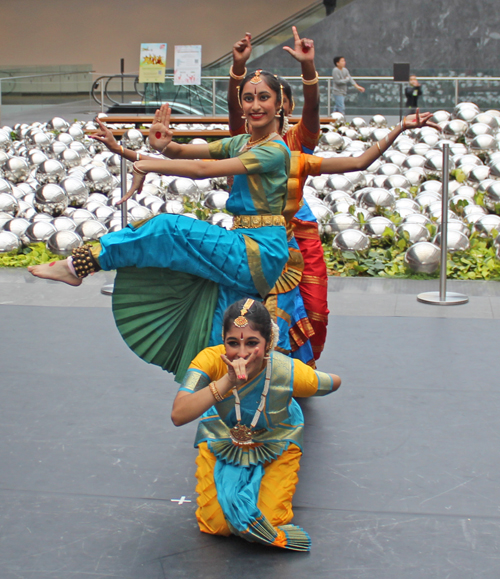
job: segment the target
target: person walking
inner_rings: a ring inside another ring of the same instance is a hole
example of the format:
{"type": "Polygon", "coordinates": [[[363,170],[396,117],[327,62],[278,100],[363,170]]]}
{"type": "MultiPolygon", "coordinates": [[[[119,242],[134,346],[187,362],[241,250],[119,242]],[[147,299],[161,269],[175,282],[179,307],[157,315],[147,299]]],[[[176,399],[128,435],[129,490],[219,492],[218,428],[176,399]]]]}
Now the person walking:
{"type": "Polygon", "coordinates": [[[409,76],[409,85],[405,88],[406,104],[407,110],[407,114],[415,114],[418,107],[418,98],[422,93],[422,88],[415,74],[409,76]]]}
{"type": "Polygon", "coordinates": [[[347,87],[348,83],[352,84],[359,92],[363,93],[365,92],[365,88],[357,84],[350,74],[346,66],[346,61],[344,56],[337,56],[333,58],[334,66],[332,74],[333,80],[333,88],[332,92],[335,100],[334,112],[339,112],[345,115],[345,99],[347,92],[347,87]]]}

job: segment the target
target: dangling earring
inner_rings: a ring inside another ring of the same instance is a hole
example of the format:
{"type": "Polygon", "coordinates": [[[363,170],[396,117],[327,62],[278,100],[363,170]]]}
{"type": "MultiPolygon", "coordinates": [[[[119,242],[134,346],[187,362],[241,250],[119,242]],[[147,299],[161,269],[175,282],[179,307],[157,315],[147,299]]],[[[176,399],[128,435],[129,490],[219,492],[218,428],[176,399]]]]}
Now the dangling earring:
{"type": "Polygon", "coordinates": [[[290,125],[289,120],[287,116],[284,117],[283,126],[281,132],[281,136],[284,136],[288,131],[290,127],[290,125]]]}
{"type": "Polygon", "coordinates": [[[245,132],[248,134],[250,134],[249,125],[248,126],[248,121],[245,117],[245,132]]]}

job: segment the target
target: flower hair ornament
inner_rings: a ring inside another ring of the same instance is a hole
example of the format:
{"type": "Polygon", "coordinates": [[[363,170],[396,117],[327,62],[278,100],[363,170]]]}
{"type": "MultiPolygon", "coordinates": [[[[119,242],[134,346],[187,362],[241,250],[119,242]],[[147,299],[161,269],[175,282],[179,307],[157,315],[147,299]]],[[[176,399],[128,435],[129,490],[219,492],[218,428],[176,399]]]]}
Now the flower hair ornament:
{"type": "Polygon", "coordinates": [[[279,328],[277,324],[273,321],[271,321],[272,327],[272,333],[270,342],[268,348],[266,348],[266,359],[269,359],[269,355],[271,351],[275,350],[278,344],[279,340],[279,328]]]}

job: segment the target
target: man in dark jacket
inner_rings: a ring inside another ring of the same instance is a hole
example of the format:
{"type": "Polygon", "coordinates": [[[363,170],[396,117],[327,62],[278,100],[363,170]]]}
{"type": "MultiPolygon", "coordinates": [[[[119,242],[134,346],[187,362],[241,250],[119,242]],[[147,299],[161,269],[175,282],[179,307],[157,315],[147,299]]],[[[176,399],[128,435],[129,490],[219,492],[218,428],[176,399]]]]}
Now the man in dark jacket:
{"type": "Polygon", "coordinates": [[[406,102],[407,112],[406,114],[414,114],[418,106],[418,98],[422,93],[422,89],[420,84],[417,79],[416,75],[410,75],[409,80],[409,85],[405,89],[406,102]]]}

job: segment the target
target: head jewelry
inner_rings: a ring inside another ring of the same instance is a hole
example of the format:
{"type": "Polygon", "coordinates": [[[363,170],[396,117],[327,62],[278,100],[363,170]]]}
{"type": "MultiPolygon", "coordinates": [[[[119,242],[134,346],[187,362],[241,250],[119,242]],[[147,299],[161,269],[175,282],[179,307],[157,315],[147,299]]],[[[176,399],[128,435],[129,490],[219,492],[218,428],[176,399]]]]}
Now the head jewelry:
{"type": "Polygon", "coordinates": [[[233,322],[235,326],[239,328],[243,328],[247,326],[248,325],[248,321],[245,315],[250,309],[253,304],[255,300],[248,298],[244,304],[242,310],[241,308],[240,314],[233,322]]]}

